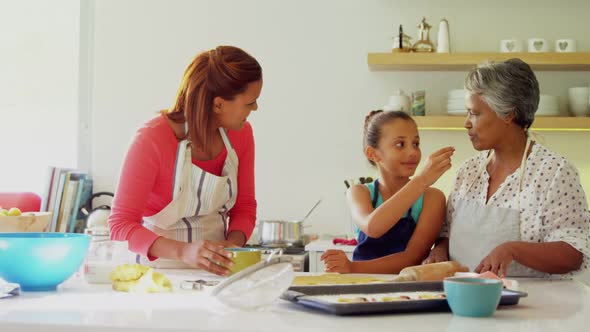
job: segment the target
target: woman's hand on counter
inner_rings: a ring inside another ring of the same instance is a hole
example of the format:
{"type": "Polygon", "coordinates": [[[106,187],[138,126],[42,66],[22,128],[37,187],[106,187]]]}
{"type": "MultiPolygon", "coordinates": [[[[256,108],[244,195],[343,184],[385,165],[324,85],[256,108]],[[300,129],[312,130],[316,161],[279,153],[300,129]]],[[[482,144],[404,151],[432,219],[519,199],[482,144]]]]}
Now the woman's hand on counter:
{"type": "Polygon", "coordinates": [[[514,252],[513,247],[511,242],[507,242],[498,246],[489,253],[480,263],[475,270],[476,273],[482,273],[488,271],[490,271],[502,278],[506,276],[507,269],[514,259],[514,252]]]}
{"type": "Polygon", "coordinates": [[[320,259],[324,262],[326,272],[348,273],[352,273],[352,268],[353,262],[351,262],[343,251],[334,249],[329,249],[322,254],[320,259]]]}
{"type": "Polygon", "coordinates": [[[214,242],[206,240],[201,240],[191,243],[185,243],[182,249],[181,256],[181,260],[188,265],[196,267],[221,276],[227,275],[230,271],[225,267],[231,267],[233,264],[230,253],[224,250],[225,244],[218,242],[214,242]]]}
{"type": "Polygon", "coordinates": [[[422,264],[427,264],[443,262],[449,261],[448,238],[442,238],[434,248],[430,252],[427,258],[423,260],[422,264]]]}

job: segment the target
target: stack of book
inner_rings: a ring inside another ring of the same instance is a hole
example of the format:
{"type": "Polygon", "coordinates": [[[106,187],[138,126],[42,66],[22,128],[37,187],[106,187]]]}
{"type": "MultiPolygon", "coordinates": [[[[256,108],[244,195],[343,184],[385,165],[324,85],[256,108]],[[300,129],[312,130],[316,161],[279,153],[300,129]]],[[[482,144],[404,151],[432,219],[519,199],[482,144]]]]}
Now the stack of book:
{"type": "Polygon", "coordinates": [[[43,193],[43,197],[41,209],[43,211],[52,212],[52,219],[47,231],[50,232],[69,232],[84,233],[86,215],[80,211],[85,205],[92,194],[92,180],[86,171],[57,167],[49,167],[46,189],[43,193]]]}

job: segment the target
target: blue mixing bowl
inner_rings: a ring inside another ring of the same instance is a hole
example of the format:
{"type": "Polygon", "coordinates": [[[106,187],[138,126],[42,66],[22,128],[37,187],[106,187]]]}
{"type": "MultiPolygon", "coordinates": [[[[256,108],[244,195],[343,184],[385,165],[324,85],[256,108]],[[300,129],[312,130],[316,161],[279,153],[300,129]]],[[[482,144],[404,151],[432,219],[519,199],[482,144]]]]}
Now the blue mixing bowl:
{"type": "Polygon", "coordinates": [[[79,269],[87,253],[91,237],[83,234],[65,233],[0,233],[0,277],[9,282],[20,284],[22,291],[46,291],[55,290],[59,284],[65,281],[79,269]]]}
{"type": "Polygon", "coordinates": [[[492,316],[500,302],[503,285],[500,280],[464,277],[453,277],[443,280],[444,291],[449,305],[453,313],[460,316],[475,317],[485,317],[492,316]]]}

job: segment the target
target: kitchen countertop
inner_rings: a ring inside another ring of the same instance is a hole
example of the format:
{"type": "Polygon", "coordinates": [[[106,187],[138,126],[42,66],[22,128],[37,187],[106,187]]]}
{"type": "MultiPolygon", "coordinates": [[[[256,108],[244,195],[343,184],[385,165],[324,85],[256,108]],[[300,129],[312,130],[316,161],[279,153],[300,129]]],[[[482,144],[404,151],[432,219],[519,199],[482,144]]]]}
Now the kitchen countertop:
{"type": "Polygon", "coordinates": [[[173,293],[147,294],[134,294],[114,292],[109,285],[88,285],[83,278],[75,276],[59,287],[57,292],[24,293],[17,297],[0,300],[0,331],[78,331],[81,327],[86,331],[127,331],[131,328],[146,330],[239,331],[347,331],[376,330],[439,331],[585,331],[590,311],[590,289],[577,281],[520,280],[520,290],[528,292],[528,297],[521,299],[519,305],[501,307],[492,318],[466,318],[453,316],[450,312],[442,313],[386,314],[382,315],[341,317],[318,312],[281,300],[272,306],[254,311],[244,311],[227,308],[208,296],[208,291],[189,291],[178,289],[179,281],[187,279],[195,280],[205,277],[203,272],[187,270],[163,270],[176,288],[173,293]]]}

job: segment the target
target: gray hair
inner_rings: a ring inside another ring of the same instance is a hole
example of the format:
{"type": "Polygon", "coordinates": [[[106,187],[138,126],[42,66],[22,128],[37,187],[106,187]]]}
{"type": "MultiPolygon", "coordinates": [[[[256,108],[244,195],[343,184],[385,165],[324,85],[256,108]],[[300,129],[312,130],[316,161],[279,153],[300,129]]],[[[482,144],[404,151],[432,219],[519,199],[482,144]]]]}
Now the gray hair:
{"type": "Polygon", "coordinates": [[[539,85],[535,75],[529,65],[520,59],[514,58],[503,62],[491,63],[485,63],[470,71],[465,79],[465,89],[472,94],[478,94],[500,118],[505,118],[514,112],[514,117],[513,122],[520,126],[526,130],[532,125],[535,113],[538,107],[540,95],[539,85]]]}

